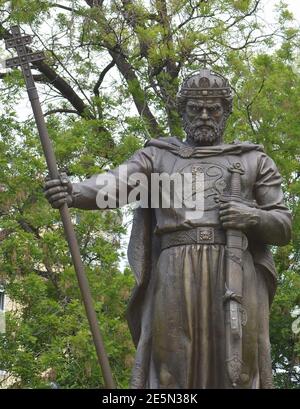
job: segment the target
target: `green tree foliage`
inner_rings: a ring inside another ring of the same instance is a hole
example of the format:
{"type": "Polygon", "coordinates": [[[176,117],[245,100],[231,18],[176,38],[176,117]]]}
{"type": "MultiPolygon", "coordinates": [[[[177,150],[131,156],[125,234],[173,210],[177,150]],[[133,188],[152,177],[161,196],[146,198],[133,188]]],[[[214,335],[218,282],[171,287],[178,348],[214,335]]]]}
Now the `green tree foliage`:
{"type": "MultiPolygon", "coordinates": [[[[1,368],[7,370],[16,380],[14,387],[45,387],[50,384],[43,374],[50,368],[55,369],[57,383],[62,387],[100,387],[101,378],[73,268],[71,264],[68,250],[57,212],[50,209],[44,198],[42,189],[46,172],[45,165],[37,141],[37,136],[25,125],[17,125],[13,116],[3,117],[0,122],[1,178],[2,183],[1,204],[1,280],[5,282],[7,295],[16,305],[11,312],[7,313],[7,334],[2,336],[0,354],[1,368]]],[[[118,266],[120,247],[120,235],[124,230],[120,223],[120,215],[115,212],[75,212],[73,216],[82,254],[105,341],[118,384],[123,387],[127,385],[131,367],[133,349],[124,318],[125,307],[134,280],[127,270],[121,275],[118,266]]],[[[71,163],[74,156],[73,165],[78,176],[86,163],[84,157],[92,154],[80,145],[73,144],[75,148],[66,160],[71,163]]],[[[60,158],[65,155],[64,139],[66,135],[56,133],[56,145],[60,158]]],[[[68,146],[72,147],[72,140],[68,140],[68,146]]]]}
{"type": "MultiPolygon", "coordinates": [[[[277,387],[299,387],[300,336],[293,333],[291,312],[300,302],[299,273],[300,251],[300,219],[299,196],[300,187],[299,142],[300,74],[297,47],[299,35],[291,14],[282,2],[278,5],[275,28],[267,28],[262,24],[263,4],[262,0],[159,0],[147,1],[125,0],[74,0],[56,1],[0,0],[0,40],[9,37],[9,26],[19,23],[25,31],[35,35],[31,50],[45,50],[46,61],[33,64],[34,74],[40,93],[50,135],[53,142],[60,169],[65,170],[74,182],[122,163],[149,138],[167,135],[184,137],[176,105],[176,95],[182,77],[199,67],[204,54],[208,55],[211,67],[229,77],[236,94],[234,112],[227,127],[226,140],[240,139],[264,144],[266,151],[276,162],[282,174],[286,197],[294,217],[294,235],[292,244],[274,251],[279,277],[279,286],[272,310],[271,333],[275,379],[277,387]]],[[[0,204],[0,275],[14,307],[7,315],[7,332],[1,336],[0,367],[11,375],[12,387],[31,388],[49,387],[49,381],[54,380],[63,388],[103,387],[102,381],[58,213],[50,208],[43,196],[42,188],[47,171],[32,118],[27,116],[19,101],[24,101],[24,83],[19,70],[7,72],[3,69],[0,73],[0,162],[1,189],[0,204]]],[[[121,211],[89,212],[71,210],[112,368],[119,387],[128,386],[134,351],[125,320],[125,309],[134,281],[128,268],[121,274],[119,264],[121,253],[120,238],[124,230],[121,211]]],[[[2,47],[1,58],[11,57],[2,47]]]]}

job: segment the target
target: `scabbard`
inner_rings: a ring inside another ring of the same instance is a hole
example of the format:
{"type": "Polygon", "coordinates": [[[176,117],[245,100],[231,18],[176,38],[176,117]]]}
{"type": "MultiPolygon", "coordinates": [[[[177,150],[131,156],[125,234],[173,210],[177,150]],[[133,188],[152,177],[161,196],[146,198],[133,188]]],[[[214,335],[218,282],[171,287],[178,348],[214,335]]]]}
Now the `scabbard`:
{"type": "Polygon", "coordinates": [[[242,232],[235,230],[227,230],[226,261],[226,282],[225,303],[225,324],[226,362],[227,370],[230,381],[233,387],[236,387],[242,370],[242,303],[242,265],[243,241],[242,232]]]}
{"type": "MultiPolygon", "coordinates": [[[[241,376],[243,363],[242,358],[242,351],[243,325],[245,325],[246,315],[242,305],[243,285],[243,269],[242,265],[243,251],[243,242],[244,236],[242,231],[234,229],[227,229],[226,234],[226,275],[224,300],[225,316],[225,331],[226,353],[226,364],[228,376],[232,387],[237,387],[241,376]]],[[[227,199],[241,201],[241,176],[244,172],[241,167],[241,163],[237,162],[228,170],[232,173],[231,180],[231,196],[227,199]]]]}

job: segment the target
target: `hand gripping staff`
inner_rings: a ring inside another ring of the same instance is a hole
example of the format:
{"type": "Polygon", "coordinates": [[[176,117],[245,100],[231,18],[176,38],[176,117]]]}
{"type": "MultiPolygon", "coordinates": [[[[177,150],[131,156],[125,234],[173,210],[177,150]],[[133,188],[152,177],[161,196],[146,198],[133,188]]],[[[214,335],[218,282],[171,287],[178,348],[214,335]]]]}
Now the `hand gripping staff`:
{"type": "MultiPolygon", "coordinates": [[[[30,63],[45,59],[43,52],[30,52],[27,46],[31,41],[31,36],[27,35],[22,36],[19,26],[14,26],[10,28],[12,36],[5,41],[6,48],[15,48],[18,56],[7,60],[6,67],[13,67],[20,66],[25,80],[28,94],[32,107],[41,142],[51,179],[60,179],[55,156],[47,130],[37,91],[31,71],[30,63]]],[[[81,258],[78,244],[66,202],[60,209],[61,218],[71,254],[79,285],[95,347],[98,359],[102,372],[106,388],[111,389],[115,388],[111,370],[104,346],[92,300],[90,289],[84,270],[84,267],[81,258]]]]}

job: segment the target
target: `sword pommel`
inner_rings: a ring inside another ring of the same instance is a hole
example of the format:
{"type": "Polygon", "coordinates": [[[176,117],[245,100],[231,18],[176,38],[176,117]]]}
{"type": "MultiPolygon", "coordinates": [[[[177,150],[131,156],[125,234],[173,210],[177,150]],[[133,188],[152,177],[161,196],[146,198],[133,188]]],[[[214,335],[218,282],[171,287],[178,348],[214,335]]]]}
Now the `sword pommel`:
{"type": "Polygon", "coordinates": [[[240,162],[236,162],[234,163],[230,166],[228,170],[232,173],[236,173],[242,175],[245,173],[244,168],[243,170],[242,165],[240,162]]]}

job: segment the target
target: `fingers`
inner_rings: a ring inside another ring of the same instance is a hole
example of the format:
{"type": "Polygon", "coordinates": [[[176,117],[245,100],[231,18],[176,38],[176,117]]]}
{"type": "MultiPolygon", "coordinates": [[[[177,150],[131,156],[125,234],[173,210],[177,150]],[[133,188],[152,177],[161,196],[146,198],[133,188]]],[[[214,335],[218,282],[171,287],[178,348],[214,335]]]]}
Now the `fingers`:
{"type": "Polygon", "coordinates": [[[59,208],[66,203],[68,203],[69,196],[67,192],[61,192],[51,196],[48,200],[49,202],[53,208],[59,208]]]}
{"type": "Polygon", "coordinates": [[[220,212],[219,210],[220,215],[231,214],[238,214],[242,211],[241,210],[238,206],[228,203],[223,206],[220,206],[220,212]]]}
{"type": "Polygon", "coordinates": [[[52,207],[56,209],[58,209],[64,205],[66,203],[68,203],[67,198],[67,197],[56,201],[51,204],[52,207]]]}
{"type": "Polygon", "coordinates": [[[54,186],[56,187],[49,188],[46,190],[45,191],[45,196],[50,202],[50,198],[54,195],[58,193],[66,193],[67,195],[67,186],[63,186],[59,185],[60,186],[54,186]]]}
{"type": "Polygon", "coordinates": [[[237,213],[234,209],[228,208],[230,209],[226,209],[222,210],[219,212],[220,216],[220,217],[234,214],[238,214],[237,213]]]}
{"type": "Polygon", "coordinates": [[[232,208],[228,208],[226,209],[220,210],[219,214],[220,216],[220,218],[227,216],[234,216],[239,217],[237,216],[242,216],[242,214],[238,209],[232,208]]]}
{"type": "Polygon", "coordinates": [[[60,208],[63,204],[68,203],[69,195],[67,191],[67,187],[65,186],[60,186],[62,185],[54,187],[53,187],[49,189],[45,192],[45,196],[50,204],[53,208],[60,208]]]}
{"type": "Polygon", "coordinates": [[[238,222],[237,218],[231,215],[227,215],[225,216],[221,216],[220,219],[222,223],[227,222],[233,222],[237,223],[238,222]]]}
{"type": "Polygon", "coordinates": [[[53,208],[59,208],[67,202],[68,205],[72,203],[72,199],[71,195],[72,189],[72,185],[68,178],[67,173],[62,173],[59,175],[60,179],[50,179],[48,174],[45,180],[44,190],[44,194],[46,198],[53,208]]]}
{"type": "Polygon", "coordinates": [[[49,203],[51,204],[59,200],[64,199],[68,196],[68,193],[66,192],[61,192],[57,193],[53,195],[51,195],[48,199],[49,203]]]}
{"type": "Polygon", "coordinates": [[[64,172],[63,171],[60,175],[60,181],[62,185],[69,185],[70,183],[70,181],[66,173],[64,172]]]}
{"type": "Polygon", "coordinates": [[[62,186],[62,183],[60,179],[55,179],[47,180],[47,177],[46,179],[45,186],[45,190],[56,186],[62,186]]]}
{"type": "Polygon", "coordinates": [[[224,202],[226,203],[220,202],[220,209],[226,209],[230,207],[231,206],[231,202],[224,202]]]}
{"type": "Polygon", "coordinates": [[[220,217],[221,217],[230,215],[238,217],[239,216],[243,216],[245,213],[245,206],[238,202],[230,201],[231,202],[221,203],[220,206],[220,213],[219,211],[220,217]]]}

